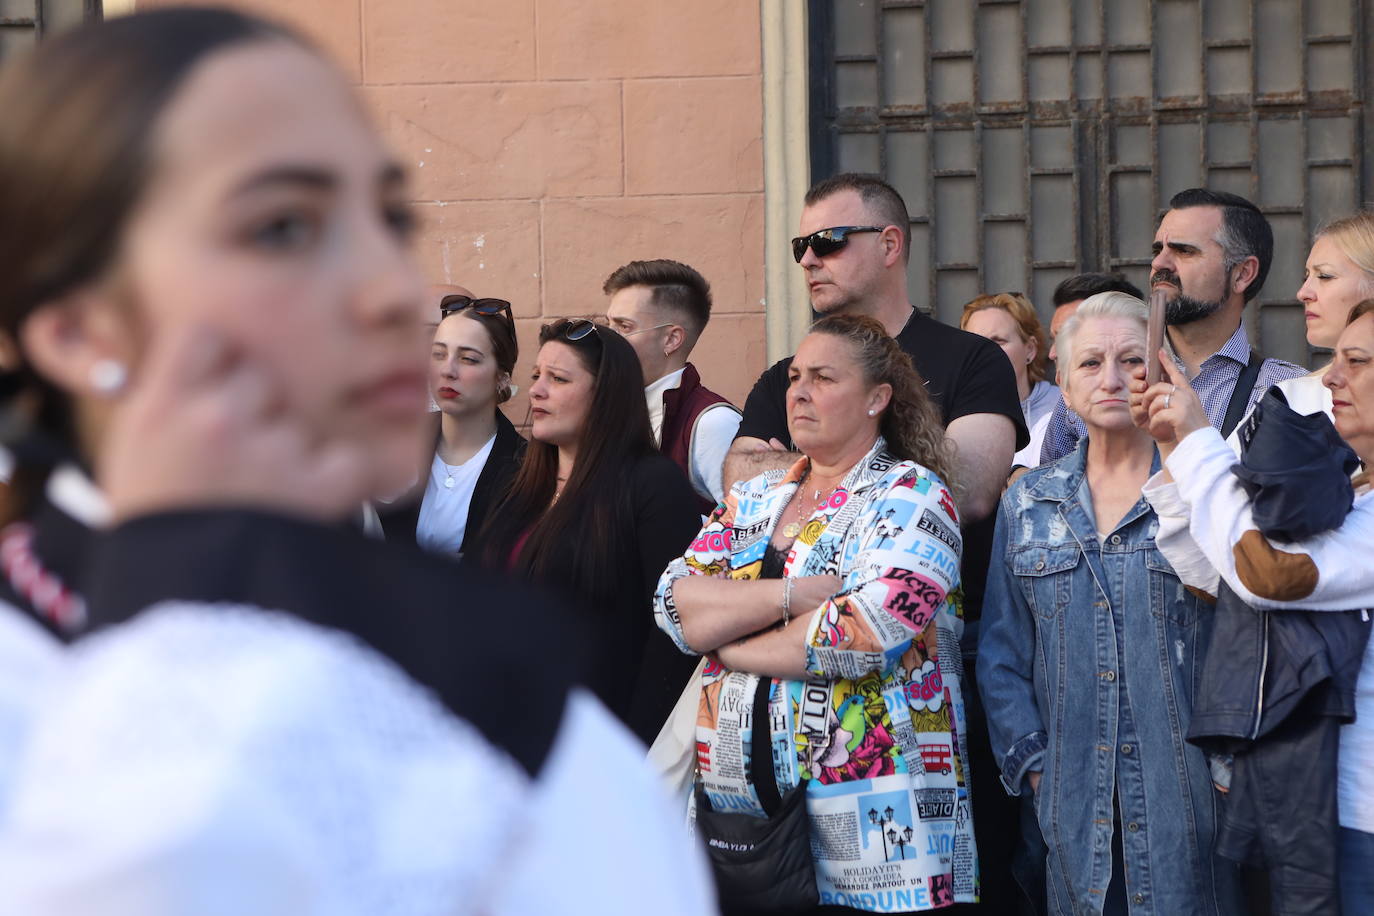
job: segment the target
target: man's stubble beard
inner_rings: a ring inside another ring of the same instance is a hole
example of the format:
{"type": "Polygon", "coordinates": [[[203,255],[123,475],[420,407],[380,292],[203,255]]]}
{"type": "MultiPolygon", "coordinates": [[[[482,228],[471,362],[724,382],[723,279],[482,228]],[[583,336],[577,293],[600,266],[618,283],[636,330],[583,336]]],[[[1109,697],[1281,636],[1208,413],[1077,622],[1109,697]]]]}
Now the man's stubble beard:
{"type": "Polygon", "coordinates": [[[1178,326],[1190,324],[1210,317],[1220,310],[1224,304],[1220,301],[1209,301],[1192,298],[1181,293],[1167,303],[1165,317],[1166,326],[1178,326]]]}

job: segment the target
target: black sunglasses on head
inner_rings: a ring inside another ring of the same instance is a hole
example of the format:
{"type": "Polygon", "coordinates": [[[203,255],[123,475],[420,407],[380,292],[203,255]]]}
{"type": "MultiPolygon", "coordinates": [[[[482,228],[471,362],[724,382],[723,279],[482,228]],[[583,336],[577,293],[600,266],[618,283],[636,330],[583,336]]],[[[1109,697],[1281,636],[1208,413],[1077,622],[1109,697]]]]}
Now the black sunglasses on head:
{"type": "Polygon", "coordinates": [[[819,257],[824,257],[842,249],[848,243],[848,236],[853,233],[882,232],[885,227],[871,226],[844,226],[823,229],[806,236],[796,237],[791,240],[792,251],[795,261],[800,263],[809,247],[819,257]]]}
{"type": "MultiPolygon", "coordinates": [[[[570,341],[579,341],[591,334],[598,331],[598,325],[593,321],[586,319],[569,319],[563,330],[561,336],[570,341]]],[[[597,340],[601,340],[598,332],[597,340]]]]}
{"type": "Polygon", "coordinates": [[[511,303],[505,300],[494,298],[474,298],[459,294],[451,294],[443,297],[439,304],[441,319],[458,312],[469,309],[480,315],[493,316],[504,313],[509,318],[513,320],[511,303]]]}

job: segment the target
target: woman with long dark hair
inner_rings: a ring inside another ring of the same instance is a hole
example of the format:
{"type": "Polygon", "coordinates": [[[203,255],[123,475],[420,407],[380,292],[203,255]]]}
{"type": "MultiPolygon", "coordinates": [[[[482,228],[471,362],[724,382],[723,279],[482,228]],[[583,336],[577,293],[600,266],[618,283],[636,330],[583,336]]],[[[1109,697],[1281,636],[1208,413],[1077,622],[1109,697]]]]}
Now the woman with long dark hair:
{"type": "Polygon", "coordinates": [[[403,486],[420,460],[426,409],[419,319],[423,283],[411,256],[406,182],[346,80],[296,35],[252,17],[221,10],[173,8],[99,22],[47,40],[0,70],[0,326],[13,378],[7,432],[21,431],[11,516],[34,527],[6,530],[10,597],[0,618],[23,620],[20,598],[94,630],[33,683],[20,729],[0,735],[6,757],[20,761],[0,786],[0,881],[7,913],[118,916],[195,913],[384,914],[700,911],[707,907],[692,849],[677,834],[638,749],[567,670],[573,654],[551,653],[532,669],[527,647],[475,624],[498,607],[558,646],[576,639],[557,610],[519,586],[465,570],[402,545],[376,543],[340,524],[360,503],[403,486]],[[101,532],[74,539],[45,521],[44,503],[75,478],[101,532]],[[70,579],[57,574],[58,549],[75,549],[70,579]]]}
{"type": "Polygon", "coordinates": [[[652,595],[659,574],[670,559],[681,553],[700,523],[692,491],[680,469],[655,449],[644,399],[642,373],[633,348],[619,335],[586,319],[562,320],[544,325],[530,389],[531,443],[504,502],[495,509],[484,534],[486,562],[526,577],[571,599],[582,612],[581,622],[593,636],[591,686],[646,741],[654,737],[692,670],[653,629],[652,595]]]}

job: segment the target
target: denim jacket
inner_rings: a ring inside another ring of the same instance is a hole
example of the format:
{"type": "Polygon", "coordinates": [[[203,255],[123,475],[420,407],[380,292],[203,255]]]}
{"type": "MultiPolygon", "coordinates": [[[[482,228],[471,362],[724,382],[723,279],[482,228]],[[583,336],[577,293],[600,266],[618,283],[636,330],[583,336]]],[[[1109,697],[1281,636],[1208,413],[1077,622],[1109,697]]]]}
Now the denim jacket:
{"type": "Polygon", "coordinates": [[[1120,830],[1130,913],[1163,916],[1241,913],[1233,867],[1212,855],[1218,801],[1204,753],[1183,741],[1212,626],[1211,607],[1184,587],[1154,543],[1158,522],[1148,503],[1141,498],[1104,538],[1098,534],[1085,468],[1086,440],[1060,460],[1030,472],[1004,495],[999,511],[979,649],[978,676],[1004,786],[1014,795],[1022,792],[1028,771],[1042,771],[1035,809],[1048,847],[1048,898],[1051,913],[1100,913],[1112,871],[1112,831],[1120,830]]]}

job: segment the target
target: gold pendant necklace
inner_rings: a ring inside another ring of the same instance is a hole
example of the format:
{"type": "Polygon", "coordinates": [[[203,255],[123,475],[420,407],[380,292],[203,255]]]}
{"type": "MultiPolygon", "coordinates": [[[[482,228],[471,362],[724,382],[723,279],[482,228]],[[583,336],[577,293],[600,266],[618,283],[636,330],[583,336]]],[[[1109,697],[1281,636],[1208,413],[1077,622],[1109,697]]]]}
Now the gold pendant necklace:
{"type": "MultiPolygon", "coordinates": [[[[794,539],[801,533],[803,526],[804,487],[809,481],[809,468],[798,485],[797,495],[801,498],[796,501],[796,519],[783,526],[782,533],[786,538],[794,539]]],[[[820,498],[821,493],[820,489],[814,489],[812,501],[813,505],[819,508],[820,498]]],[[[838,487],[838,483],[835,487],[830,488],[832,493],[838,487]]]]}

